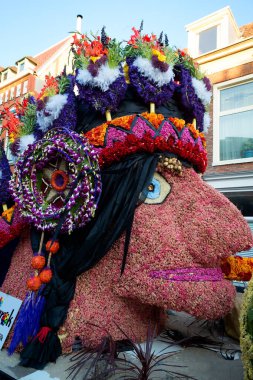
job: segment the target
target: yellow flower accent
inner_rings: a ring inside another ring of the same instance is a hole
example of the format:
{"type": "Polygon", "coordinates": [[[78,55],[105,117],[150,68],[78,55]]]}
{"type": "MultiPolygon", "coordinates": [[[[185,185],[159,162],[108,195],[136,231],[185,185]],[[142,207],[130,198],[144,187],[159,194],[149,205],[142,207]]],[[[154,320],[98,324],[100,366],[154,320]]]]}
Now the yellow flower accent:
{"type": "Polygon", "coordinates": [[[159,61],[164,62],[166,61],[166,56],[159,51],[155,49],[152,49],[152,54],[157,56],[159,61]]]}
{"type": "Polygon", "coordinates": [[[15,137],[14,133],[10,133],[9,139],[10,143],[13,143],[15,141],[15,137]]]}
{"type": "Polygon", "coordinates": [[[100,56],[91,56],[90,59],[94,64],[99,58],[100,60],[100,56]]]}
{"type": "Polygon", "coordinates": [[[3,212],[1,216],[9,223],[10,223],[12,218],[15,207],[15,205],[10,208],[4,211],[3,212]]]}
{"type": "Polygon", "coordinates": [[[125,78],[127,84],[130,84],[129,73],[129,67],[126,63],[123,68],[123,70],[125,78]]]}

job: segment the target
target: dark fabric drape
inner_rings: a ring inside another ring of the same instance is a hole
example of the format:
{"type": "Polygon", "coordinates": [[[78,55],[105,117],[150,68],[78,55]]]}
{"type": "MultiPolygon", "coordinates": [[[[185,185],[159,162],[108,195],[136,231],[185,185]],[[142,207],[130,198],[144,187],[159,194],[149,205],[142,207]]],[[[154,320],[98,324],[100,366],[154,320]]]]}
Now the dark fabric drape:
{"type": "MultiPolygon", "coordinates": [[[[147,105],[140,99],[136,95],[133,89],[129,86],[124,99],[120,104],[116,113],[112,113],[112,118],[120,117],[122,116],[134,114],[140,114],[149,110],[149,105],[147,105]]],[[[86,132],[99,125],[103,124],[105,121],[104,115],[102,115],[98,112],[91,112],[87,105],[84,104],[84,102],[79,101],[77,105],[78,121],[76,130],[79,132],[86,132]]],[[[173,97],[169,102],[156,108],[156,113],[164,114],[164,117],[174,117],[183,118],[183,111],[179,110],[176,102],[173,97]]]]}
{"type": "Polygon", "coordinates": [[[12,257],[15,250],[19,241],[19,238],[16,238],[0,249],[0,286],[3,284],[4,280],[10,266],[12,257]]]}
{"type": "MultiPolygon", "coordinates": [[[[39,369],[44,367],[48,361],[56,361],[55,353],[61,354],[60,343],[56,333],[65,320],[70,302],[74,295],[76,276],[88,270],[101,260],[123,232],[127,230],[127,236],[125,249],[122,253],[123,266],[127,259],[127,251],[135,208],[139,200],[139,195],[144,193],[152,178],[158,161],[158,154],[154,155],[143,154],[130,156],[123,162],[111,166],[110,170],[102,172],[102,183],[103,189],[96,216],[92,222],[85,228],[74,232],[70,235],[59,236],[60,250],[52,259],[53,279],[45,288],[44,293],[46,300],[46,306],[41,319],[41,327],[48,326],[52,330],[43,344],[36,337],[26,346],[21,354],[21,365],[39,369]]],[[[36,230],[32,230],[31,238],[33,250],[38,251],[40,235],[36,230]]]]}

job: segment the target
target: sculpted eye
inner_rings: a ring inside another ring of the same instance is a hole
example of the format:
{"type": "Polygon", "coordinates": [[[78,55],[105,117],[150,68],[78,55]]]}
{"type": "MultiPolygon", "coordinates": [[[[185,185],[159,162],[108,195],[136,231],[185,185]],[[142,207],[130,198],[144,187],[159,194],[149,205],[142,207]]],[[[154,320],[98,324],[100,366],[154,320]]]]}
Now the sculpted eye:
{"type": "Polygon", "coordinates": [[[164,177],[157,173],[155,173],[151,182],[148,187],[148,191],[147,196],[144,202],[144,203],[149,204],[159,204],[163,202],[169,194],[171,190],[171,188],[170,184],[166,181],[164,177]]]}

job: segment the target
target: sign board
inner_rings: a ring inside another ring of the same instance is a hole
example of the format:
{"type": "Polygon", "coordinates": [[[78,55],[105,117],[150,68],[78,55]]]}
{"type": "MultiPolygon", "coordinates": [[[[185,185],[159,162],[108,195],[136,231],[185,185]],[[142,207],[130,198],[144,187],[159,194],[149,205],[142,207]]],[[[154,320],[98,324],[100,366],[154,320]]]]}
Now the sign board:
{"type": "Polygon", "coordinates": [[[0,291],[0,350],[1,350],[10,330],[17,315],[19,310],[22,303],[22,301],[16,298],[4,293],[0,291]]]}

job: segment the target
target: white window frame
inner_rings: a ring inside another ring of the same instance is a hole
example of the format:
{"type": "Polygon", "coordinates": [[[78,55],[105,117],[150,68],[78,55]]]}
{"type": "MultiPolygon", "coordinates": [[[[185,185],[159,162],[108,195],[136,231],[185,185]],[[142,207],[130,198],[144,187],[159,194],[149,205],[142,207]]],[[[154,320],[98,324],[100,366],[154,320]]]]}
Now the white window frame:
{"type": "Polygon", "coordinates": [[[19,72],[21,72],[25,70],[25,60],[24,59],[23,61],[19,62],[18,66],[19,64],[19,72]],[[20,68],[24,67],[23,68],[23,69],[20,68]]]}
{"type": "MultiPolygon", "coordinates": [[[[248,83],[253,81],[253,74],[251,74],[246,76],[234,79],[214,85],[213,88],[213,161],[212,166],[218,166],[223,165],[240,163],[253,162],[253,157],[249,158],[243,158],[230,160],[226,160],[220,161],[220,145],[219,124],[219,120],[220,116],[229,115],[231,114],[231,110],[227,111],[220,112],[220,91],[230,87],[234,87],[234,86],[248,83]]],[[[236,113],[242,112],[244,111],[253,110],[253,104],[252,106],[242,107],[237,109],[236,113]]]]}
{"type": "Polygon", "coordinates": [[[10,90],[10,99],[11,101],[14,97],[15,86],[14,88],[13,86],[10,90]]]}
{"type": "Polygon", "coordinates": [[[6,72],[2,72],[2,82],[7,81],[8,77],[8,71],[4,71],[6,72]]]}
{"type": "Polygon", "coordinates": [[[25,94],[28,92],[28,81],[27,79],[24,83],[23,81],[23,88],[22,93],[25,94]]]}
{"type": "Polygon", "coordinates": [[[21,83],[17,85],[16,92],[16,97],[22,96],[21,95],[21,83]]]}
{"type": "Polygon", "coordinates": [[[0,96],[0,106],[3,102],[3,95],[5,94],[1,93],[0,96]]]}
{"type": "MultiPolygon", "coordinates": [[[[9,145],[9,134],[7,130],[6,133],[4,141],[4,148],[6,155],[6,156],[8,160],[10,165],[16,164],[15,163],[16,159],[11,153],[11,151],[9,145]]],[[[9,110],[14,114],[15,114],[15,110],[16,109],[12,108],[9,110]]]]}

